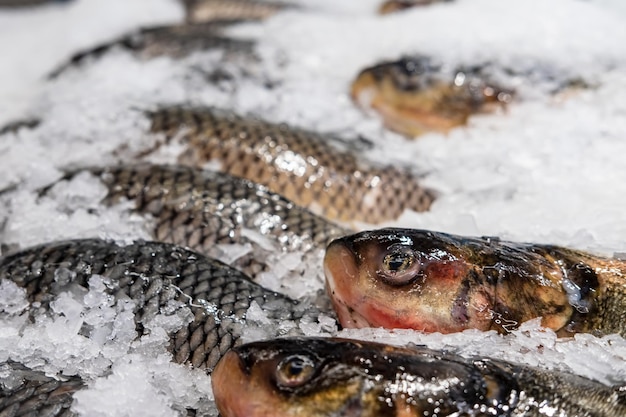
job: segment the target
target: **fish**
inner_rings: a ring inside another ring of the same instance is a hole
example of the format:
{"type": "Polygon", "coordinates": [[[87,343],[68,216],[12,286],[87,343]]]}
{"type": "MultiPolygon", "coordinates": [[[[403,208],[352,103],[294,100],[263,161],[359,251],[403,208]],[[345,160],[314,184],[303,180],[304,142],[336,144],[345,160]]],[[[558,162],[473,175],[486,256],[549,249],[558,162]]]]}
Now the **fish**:
{"type": "Polygon", "coordinates": [[[185,149],[178,158],[178,163],[192,166],[219,165],[219,170],[257,182],[282,195],[296,203],[332,220],[351,223],[362,222],[373,224],[396,219],[407,209],[419,212],[428,210],[435,197],[434,192],[421,186],[417,176],[411,170],[390,165],[381,166],[357,157],[332,137],[294,128],[284,124],[276,124],[249,117],[245,118],[224,110],[205,108],[166,107],[150,113],[151,133],[165,135],[165,143],[178,143],[185,149]]]}
{"type": "Polygon", "coordinates": [[[411,8],[431,5],[436,3],[449,2],[454,0],[386,0],[379,8],[378,13],[382,15],[393,13],[411,8]]]}
{"type": "Polygon", "coordinates": [[[596,256],[585,252],[552,245],[510,242],[491,237],[467,237],[425,230],[393,228],[362,232],[335,240],[327,248],[324,263],[327,289],[342,326],[347,328],[362,327],[406,328],[430,332],[453,333],[468,329],[493,330],[505,334],[517,328],[523,322],[540,317],[542,325],[555,331],[558,336],[567,337],[581,332],[602,335],[617,333],[626,336],[626,261],[596,256]]]}
{"type": "MultiPolygon", "coordinates": [[[[27,313],[31,322],[50,311],[50,305],[60,293],[86,294],[91,276],[98,275],[104,280],[104,292],[118,301],[132,300],[137,338],[151,332],[147,324],[158,315],[182,317],[186,322],[181,327],[170,331],[170,350],[174,362],[202,369],[209,375],[222,355],[232,348],[239,345],[244,332],[259,326],[272,337],[288,334],[302,335],[299,325],[306,323],[315,323],[321,312],[318,308],[259,286],[242,273],[220,262],[179,246],[158,242],[141,241],[125,244],[99,239],[79,239],[48,243],[20,251],[0,258],[0,281],[9,280],[26,290],[26,298],[30,304],[27,313]],[[260,306],[265,317],[263,323],[255,324],[248,320],[248,310],[254,305],[260,306]]],[[[85,388],[86,384],[78,377],[56,376],[52,378],[45,377],[40,371],[29,369],[20,364],[6,363],[0,367],[3,377],[0,383],[0,416],[38,415],[61,416],[75,415],[68,410],[75,392],[85,388]]],[[[98,330],[84,323],[80,331],[85,337],[98,337],[98,330]]],[[[328,311],[326,317],[332,317],[332,312],[328,311]]]]}
{"type": "Polygon", "coordinates": [[[212,21],[251,21],[264,20],[272,16],[285,9],[292,8],[295,6],[289,4],[277,2],[245,0],[182,0],[186,10],[186,21],[190,23],[202,23],[212,21]]]}
{"type": "Polygon", "coordinates": [[[68,3],[73,0],[0,0],[0,7],[14,8],[23,7],[28,7],[44,5],[50,3],[68,3]]]}
{"type": "Polygon", "coordinates": [[[381,117],[386,127],[408,137],[416,137],[429,132],[447,133],[453,128],[465,125],[472,114],[489,113],[504,108],[512,101],[515,94],[514,89],[499,85],[490,74],[492,68],[488,65],[460,66],[451,70],[442,63],[428,56],[423,55],[403,56],[400,60],[382,62],[362,70],[351,84],[350,94],[354,102],[363,109],[371,109],[381,117]]]}
{"type": "Polygon", "coordinates": [[[55,79],[71,68],[75,68],[104,55],[114,49],[119,48],[130,51],[142,59],[147,60],[161,56],[167,56],[177,59],[183,58],[194,52],[210,50],[222,50],[226,59],[240,57],[249,60],[255,60],[254,51],[254,41],[247,39],[242,39],[230,37],[223,33],[224,28],[234,23],[233,21],[215,22],[158,26],[139,29],[123,36],[79,52],[48,74],[48,79],[55,79]]]}
{"type": "Polygon", "coordinates": [[[87,386],[81,378],[74,376],[60,378],[48,376],[43,372],[32,370],[19,363],[10,361],[0,364],[0,375],[2,375],[2,383],[0,383],[0,414],[4,417],[31,416],[64,417],[75,415],[70,409],[73,401],[72,395],[87,386]]]}
{"type": "Polygon", "coordinates": [[[626,395],[622,386],[611,387],[573,374],[536,368],[487,358],[466,358],[450,353],[419,347],[395,347],[377,343],[345,339],[321,338],[286,338],[245,344],[230,351],[219,362],[212,375],[213,390],[217,406],[222,417],[351,417],[355,416],[372,417],[476,416],[545,417],[549,416],[572,417],[616,417],[626,415],[626,395]]]}
{"type": "Polygon", "coordinates": [[[11,133],[16,134],[23,129],[34,129],[41,124],[41,120],[37,118],[26,118],[28,119],[23,119],[12,121],[0,127],[0,136],[11,133]]]}
{"type": "MultiPolygon", "coordinates": [[[[87,293],[89,279],[94,275],[105,277],[105,292],[118,300],[131,299],[134,303],[134,316],[138,338],[144,333],[144,325],[159,314],[171,315],[180,314],[189,316],[188,323],[170,334],[171,343],[170,348],[174,362],[193,366],[210,372],[224,353],[238,344],[247,324],[246,315],[253,302],[263,309],[269,323],[279,324],[292,320],[296,325],[293,331],[298,332],[297,326],[302,320],[315,321],[321,311],[307,302],[301,302],[260,286],[243,273],[221,262],[180,246],[159,242],[141,241],[125,244],[99,239],[78,239],[48,243],[23,250],[0,258],[0,280],[8,280],[26,290],[26,298],[30,305],[28,312],[32,320],[50,311],[50,305],[62,292],[87,293]]],[[[83,331],[89,335],[90,330],[87,326],[83,331]]]]}
{"type": "Polygon", "coordinates": [[[306,265],[313,262],[321,264],[325,248],[333,239],[351,233],[347,229],[318,216],[260,185],[247,180],[223,173],[185,166],[152,164],[147,163],[122,165],[109,167],[87,167],[70,171],[61,179],[40,190],[40,199],[53,193],[55,186],[85,174],[98,178],[109,190],[101,204],[110,206],[123,202],[132,202],[134,211],[152,219],[148,224],[154,240],[182,245],[209,256],[219,258],[256,279],[263,272],[276,271],[281,259],[292,258],[299,253],[302,259],[288,272],[280,272],[289,276],[306,278],[314,274],[319,275],[319,288],[323,289],[323,276],[321,271],[311,271],[305,275],[306,265]],[[225,247],[235,245],[246,250],[239,256],[225,257],[225,247]]]}

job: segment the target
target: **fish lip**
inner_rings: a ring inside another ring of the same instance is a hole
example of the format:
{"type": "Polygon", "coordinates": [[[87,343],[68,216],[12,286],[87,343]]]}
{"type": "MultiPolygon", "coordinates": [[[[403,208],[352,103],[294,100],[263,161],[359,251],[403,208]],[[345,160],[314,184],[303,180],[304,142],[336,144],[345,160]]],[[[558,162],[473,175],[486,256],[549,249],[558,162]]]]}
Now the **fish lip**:
{"type": "MultiPolygon", "coordinates": [[[[341,326],[345,328],[357,328],[372,327],[368,320],[346,302],[345,297],[355,297],[351,293],[345,294],[338,290],[339,285],[350,288],[352,283],[357,281],[359,276],[358,263],[358,259],[354,248],[353,239],[346,237],[332,241],[327,248],[324,260],[324,272],[326,279],[325,287],[339,319],[341,326]]],[[[363,300],[358,301],[350,304],[355,305],[362,304],[363,300]]]]}

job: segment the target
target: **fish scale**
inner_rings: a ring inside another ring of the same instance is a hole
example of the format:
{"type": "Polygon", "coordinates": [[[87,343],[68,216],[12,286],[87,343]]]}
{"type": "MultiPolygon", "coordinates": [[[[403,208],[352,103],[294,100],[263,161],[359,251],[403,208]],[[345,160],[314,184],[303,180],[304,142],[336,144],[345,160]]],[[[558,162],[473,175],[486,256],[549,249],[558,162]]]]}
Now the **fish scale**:
{"type": "MultiPolygon", "coordinates": [[[[127,245],[96,239],[82,239],[45,244],[21,251],[0,259],[0,280],[9,280],[26,290],[26,297],[31,304],[29,311],[31,319],[48,312],[52,301],[61,293],[80,287],[87,289],[89,278],[94,274],[106,277],[106,293],[118,299],[133,299],[137,338],[144,333],[144,324],[161,314],[172,314],[181,309],[189,309],[193,317],[189,323],[170,333],[170,348],[175,362],[211,371],[220,358],[233,347],[241,344],[240,339],[246,326],[246,313],[253,302],[263,308],[265,316],[277,327],[287,321],[293,321],[295,326],[289,333],[301,334],[297,327],[301,321],[314,322],[320,313],[318,309],[257,285],[242,273],[220,262],[171,244],[140,241],[127,245]],[[172,311],[172,302],[177,307],[172,311]]],[[[21,385],[13,388],[0,385],[0,417],[43,416],[59,417],[74,415],[69,410],[74,392],[84,387],[83,382],[74,376],[60,382],[41,373],[13,363],[0,364],[0,370],[8,371],[12,376],[21,378],[21,385]]]]}
{"type": "Polygon", "coordinates": [[[33,371],[20,364],[12,362],[0,364],[0,372],[4,375],[8,372],[21,381],[14,386],[6,387],[3,382],[0,386],[0,416],[5,417],[40,416],[68,417],[74,415],[69,409],[73,400],[73,393],[85,387],[84,381],[77,377],[70,377],[63,380],[58,380],[41,372],[33,371]]]}
{"type": "Polygon", "coordinates": [[[196,23],[219,20],[261,20],[272,16],[284,9],[295,7],[292,5],[275,2],[243,0],[182,0],[186,8],[187,22],[196,23]]]}
{"type": "MultiPolygon", "coordinates": [[[[301,254],[303,261],[291,271],[289,277],[301,277],[308,259],[321,261],[323,250],[332,239],[348,234],[348,230],[322,218],[257,184],[227,174],[181,166],[144,164],[103,168],[87,168],[71,172],[60,181],[67,181],[82,173],[94,174],[105,184],[109,192],[103,203],[110,205],[125,201],[134,202],[136,212],[154,217],[153,236],[155,240],[183,245],[208,255],[219,258],[224,253],[215,245],[250,245],[250,252],[228,263],[254,277],[263,271],[271,271],[276,261],[295,253],[301,254]]],[[[42,196],[48,195],[54,184],[41,191],[42,196]]]]}
{"type": "Polygon", "coordinates": [[[300,205],[328,218],[346,222],[358,221],[372,223],[396,219],[407,209],[420,212],[428,210],[434,198],[434,194],[420,185],[416,176],[408,170],[390,166],[378,166],[371,162],[357,158],[353,152],[340,148],[339,140],[308,131],[293,128],[284,124],[274,124],[252,118],[245,118],[219,109],[171,107],[148,113],[152,123],[151,132],[164,134],[166,142],[180,142],[186,148],[178,157],[179,163],[191,166],[203,166],[210,162],[219,162],[222,171],[260,183],[300,205]]]}
{"type": "Polygon", "coordinates": [[[118,245],[112,242],[93,239],[68,241],[37,246],[0,259],[0,279],[7,279],[26,289],[29,302],[39,302],[39,307],[31,306],[31,316],[48,312],[50,302],[59,294],[69,289],[69,285],[88,288],[87,280],[94,274],[107,277],[111,281],[106,291],[117,299],[132,299],[135,303],[135,319],[138,326],[156,316],[166,306],[172,302],[178,303],[180,308],[189,308],[195,317],[190,324],[172,335],[174,360],[179,363],[190,363],[195,367],[211,369],[222,354],[238,342],[248,309],[253,302],[261,306],[271,303],[272,307],[265,312],[270,320],[299,320],[305,317],[314,318],[319,312],[287,297],[259,286],[242,273],[220,262],[174,245],[154,242],[138,242],[128,245],[118,245]],[[68,282],[59,279],[59,273],[68,272],[68,282]]]}

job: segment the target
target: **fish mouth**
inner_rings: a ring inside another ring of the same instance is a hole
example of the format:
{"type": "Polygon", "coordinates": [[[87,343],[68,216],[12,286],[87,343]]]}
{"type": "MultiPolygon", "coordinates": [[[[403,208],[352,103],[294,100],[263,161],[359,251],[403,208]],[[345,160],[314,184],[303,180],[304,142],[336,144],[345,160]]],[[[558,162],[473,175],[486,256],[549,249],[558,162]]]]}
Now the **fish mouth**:
{"type": "Polygon", "coordinates": [[[349,240],[344,238],[334,240],[328,247],[324,259],[324,271],[326,279],[326,289],[338,317],[339,321],[344,328],[362,328],[371,326],[367,319],[352,307],[360,304],[359,299],[362,297],[357,296],[353,290],[358,280],[359,270],[355,253],[349,240]]]}

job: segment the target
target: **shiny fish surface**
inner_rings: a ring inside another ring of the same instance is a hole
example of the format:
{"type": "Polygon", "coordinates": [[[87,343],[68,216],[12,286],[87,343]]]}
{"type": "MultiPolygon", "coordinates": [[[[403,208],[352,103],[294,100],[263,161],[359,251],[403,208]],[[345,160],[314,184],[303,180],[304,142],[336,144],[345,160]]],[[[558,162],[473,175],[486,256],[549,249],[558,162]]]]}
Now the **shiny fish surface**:
{"type": "Polygon", "coordinates": [[[344,339],[299,338],[259,342],[243,345],[226,354],[218,364],[212,377],[213,388],[218,408],[223,417],[355,417],[497,416],[526,417],[554,416],[565,417],[614,417],[626,415],[626,397],[619,387],[609,387],[588,379],[556,371],[550,371],[489,359],[465,359],[459,356],[423,348],[404,348],[344,339]],[[251,393],[242,398],[241,392],[251,393]]]}
{"type": "Polygon", "coordinates": [[[556,331],[559,336],[568,336],[578,332],[589,332],[599,335],[615,333],[626,335],[626,261],[599,257],[582,252],[556,246],[508,242],[493,238],[471,238],[423,230],[390,228],[364,232],[336,240],[329,245],[325,258],[325,271],[328,290],[342,325],[348,327],[410,328],[430,332],[452,333],[471,328],[483,330],[493,329],[505,333],[518,327],[522,322],[542,316],[542,325],[556,331]]]}
{"type": "Polygon", "coordinates": [[[317,310],[255,284],[244,274],[220,262],[183,248],[169,244],[154,242],[138,242],[128,245],[119,245],[109,241],[88,239],[44,244],[0,258],[0,279],[7,279],[26,289],[31,315],[43,314],[49,310],[49,305],[62,291],[88,289],[88,280],[93,275],[105,276],[108,292],[117,299],[132,299],[135,303],[135,319],[139,338],[142,334],[142,323],[149,321],[158,314],[176,314],[177,310],[189,309],[191,318],[189,324],[170,335],[172,343],[171,348],[175,361],[211,370],[222,355],[233,346],[237,345],[245,324],[246,313],[253,301],[263,308],[271,321],[298,320],[305,316],[317,317],[317,310]]]}
{"type": "Polygon", "coordinates": [[[400,11],[411,8],[423,6],[427,6],[433,4],[444,2],[450,2],[454,0],[387,0],[380,6],[379,10],[379,14],[383,15],[400,11]]]}
{"type": "Polygon", "coordinates": [[[211,162],[221,164],[220,170],[255,181],[297,203],[329,218],[346,222],[353,221],[376,223],[397,218],[407,209],[418,211],[428,210],[434,197],[431,192],[421,187],[413,173],[392,166],[378,167],[359,161],[354,155],[329,144],[329,139],[318,134],[251,118],[243,118],[227,112],[210,109],[165,108],[151,114],[153,133],[165,133],[167,142],[180,141],[186,150],[179,156],[179,163],[197,166],[211,162]]]}
{"type": "Polygon", "coordinates": [[[132,51],[142,58],[147,59],[165,55],[175,58],[181,58],[198,51],[218,49],[223,51],[227,54],[253,58],[253,42],[248,40],[231,38],[223,34],[222,29],[230,22],[213,22],[204,24],[192,24],[154,27],[142,29],[130,34],[98,46],[80,52],[71,57],[69,61],[52,72],[49,77],[54,78],[71,68],[82,65],[86,61],[99,57],[116,47],[132,51]]]}
{"type": "Polygon", "coordinates": [[[73,399],[73,393],[86,387],[84,383],[79,377],[66,377],[62,379],[58,379],[48,376],[41,372],[31,370],[17,363],[8,362],[0,364],[0,375],[2,375],[2,382],[0,382],[0,416],[7,417],[32,416],[67,417],[75,415],[70,409],[73,399]]]}
{"type": "Polygon", "coordinates": [[[460,67],[451,71],[435,60],[425,56],[415,56],[381,63],[362,70],[351,86],[351,96],[356,103],[366,109],[371,108],[381,116],[384,123],[388,128],[409,137],[413,137],[430,132],[446,132],[455,127],[465,125],[472,114],[493,111],[511,101],[513,91],[500,86],[489,78],[489,66],[483,65],[465,68],[460,67]]]}
{"type": "MultiPolygon", "coordinates": [[[[71,172],[64,181],[85,172],[94,174],[105,184],[109,191],[104,203],[110,205],[126,201],[133,202],[138,213],[151,215],[154,219],[153,236],[155,240],[182,245],[214,257],[222,258],[222,245],[236,245],[248,247],[250,252],[228,262],[252,276],[269,269],[276,260],[294,253],[301,253],[305,259],[316,257],[322,258],[324,249],[331,240],[349,233],[346,229],[332,223],[255,183],[222,173],[182,166],[144,164],[102,168],[92,168],[71,172]]],[[[292,273],[301,274],[302,265],[298,265],[292,273]]],[[[50,187],[41,193],[49,192],[50,187]]]]}
{"type": "Polygon", "coordinates": [[[186,9],[187,21],[193,23],[200,23],[212,21],[237,20],[262,20],[272,16],[284,9],[291,6],[276,2],[244,0],[183,0],[186,9]]]}
{"type": "Polygon", "coordinates": [[[71,0],[0,0],[0,7],[29,7],[34,6],[43,5],[47,3],[67,3],[71,0]]]}

